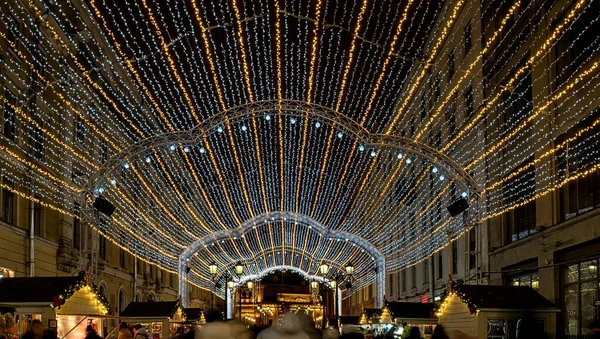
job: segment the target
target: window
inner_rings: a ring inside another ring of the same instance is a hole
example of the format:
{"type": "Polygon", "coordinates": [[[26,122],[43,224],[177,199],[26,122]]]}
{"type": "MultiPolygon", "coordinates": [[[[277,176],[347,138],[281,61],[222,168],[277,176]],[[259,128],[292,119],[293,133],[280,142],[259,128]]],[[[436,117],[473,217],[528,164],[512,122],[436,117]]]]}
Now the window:
{"type": "Polygon", "coordinates": [[[125,309],[126,305],[126,298],[125,291],[121,290],[119,292],[119,301],[118,299],[119,305],[119,313],[120,313],[125,309]]]}
{"type": "Polygon", "coordinates": [[[106,238],[102,235],[100,233],[99,238],[99,258],[106,261],[107,259],[107,242],[106,238]]]}
{"type": "Polygon", "coordinates": [[[429,281],[429,259],[425,259],[427,260],[423,261],[423,279],[424,283],[428,283],[429,281]]]}
{"type": "Polygon", "coordinates": [[[36,201],[34,203],[33,224],[34,222],[34,232],[35,236],[42,236],[42,221],[41,223],[42,215],[42,207],[41,202],[40,204],[41,199],[39,196],[35,196],[36,201]]]}
{"type": "Polygon", "coordinates": [[[84,144],[86,131],[85,122],[82,117],[78,114],[76,121],[76,130],[75,128],[76,135],[76,139],[80,144],[84,144]]]}
{"type": "Polygon", "coordinates": [[[454,240],[453,242],[452,240],[452,274],[455,275],[458,273],[458,240],[454,240]]]}
{"type": "Polygon", "coordinates": [[[73,219],[73,247],[78,250],[81,250],[81,226],[79,218],[80,214],[81,207],[79,203],[75,202],[74,205],[74,213],[75,217],[73,219]]]}
{"type": "MultiPolygon", "coordinates": [[[[598,33],[600,30],[600,22],[597,15],[600,11],[600,2],[596,1],[592,1],[573,24],[570,29],[566,32],[556,44],[554,53],[556,60],[556,80],[555,89],[562,85],[568,79],[575,74],[580,67],[586,62],[591,59],[600,46],[600,39],[598,39],[598,33]]],[[[564,12],[569,13],[571,9],[564,12]]],[[[562,22],[562,18],[558,22],[562,22]]]]}
{"type": "Polygon", "coordinates": [[[527,75],[519,81],[519,82],[511,92],[504,92],[503,97],[503,104],[504,124],[505,132],[512,130],[515,126],[529,115],[533,109],[532,82],[531,71],[528,71],[527,75]]]}
{"type": "MultiPolygon", "coordinates": [[[[2,189],[2,215],[3,221],[11,225],[15,225],[15,213],[16,207],[15,202],[15,193],[6,189],[2,189]]],[[[14,189],[14,183],[4,177],[4,184],[10,188],[14,189]]]]}
{"type": "Polygon", "coordinates": [[[443,257],[441,249],[438,253],[438,272],[437,279],[442,279],[443,277],[443,257]]]}
{"type": "MultiPolygon", "coordinates": [[[[563,145],[558,155],[558,174],[560,182],[573,177],[582,172],[588,170],[597,163],[597,155],[600,150],[600,126],[594,126],[592,129],[590,124],[600,116],[600,110],[598,110],[588,116],[568,131],[556,139],[555,145],[563,145]],[[576,134],[584,128],[588,130],[580,135],[576,134]]],[[[600,173],[596,171],[585,176],[570,180],[565,184],[559,188],[560,210],[561,221],[567,220],[596,208],[600,206],[600,173]]]]}
{"type": "Polygon", "coordinates": [[[413,265],[411,269],[411,286],[412,288],[416,288],[416,280],[417,282],[416,275],[417,277],[416,265],[413,265]]]}
{"type": "MultiPolygon", "coordinates": [[[[505,214],[505,219],[507,243],[514,242],[536,233],[536,201],[533,199],[525,204],[521,205],[505,214]]],[[[535,193],[535,166],[530,166],[528,169],[508,180],[503,184],[504,198],[505,206],[513,206],[533,197],[535,193]]],[[[533,161],[532,157],[516,168],[520,168],[533,161]]],[[[510,172],[507,176],[511,176],[510,172]]]]}
{"type": "Polygon", "coordinates": [[[539,290],[539,275],[536,271],[532,273],[525,274],[523,275],[515,276],[511,277],[509,283],[513,286],[527,286],[531,287],[536,290],[539,290]]]}
{"type": "Polygon", "coordinates": [[[475,269],[476,267],[476,256],[475,251],[477,250],[476,247],[476,231],[474,227],[469,231],[468,235],[469,241],[469,255],[468,253],[469,259],[469,269],[475,269]]]}
{"type": "Polygon", "coordinates": [[[471,22],[468,22],[464,30],[464,42],[465,52],[465,56],[467,56],[472,46],[471,26],[471,22]]]}
{"type": "Polygon", "coordinates": [[[468,120],[472,116],[474,108],[473,107],[473,90],[471,85],[469,85],[464,92],[465,109],[466,115],[466,119],[468,120]]]}
{"type": "Polygon", "coordinates": [[[403,292],[406,291],[406,269],[402,270],[401,276],[402,280],[402,290],[403,292]]]}
{"type": "Polygon", "coordinates": [[[3,133],[10,141],[15,141],[16,116],[15,110],[16,104],[16,96],[9,90],[5,88],[5,95],[4,114],[3,129],[3,133]]]}
{"type": "MultiPolygon", "coordinates": [[[[42,130],[38,127],[33,126],[32,128],[33,132],[30,136],[30,152],[34,158],[41,161],[44,157],[44,135],[42,130]]],[[[38,124],[42,125],[38,120],[38,124]]]]}
{"type": "Polygon", "coordinates": [[[104,163],[108,160],[108,145],[106,141],[103,141],[101,145],[101,162],[104,163]]]}
{"type": "Polygon", "coordinates": [[[593,333],[589,328],[590,324],[598,317],[598,309],[596,304],[598,300],[598,288],[600,285],[600,280],[598,277],[598,267],[599,263],[598,258],[562,267],[563,283],[563,301],[564,329],[566,335],[584,335],[593,333]]]}
{"type": "Polygon", "coordinates": [[[125,251],[123,249],[119,248],[119,264],[121,268],[126,268],[126,258],[125,251]]]}
{"type": "Polygon", "coordinates": [[[453,50],[449,53],[448,60],[448,82],[450,83],[455,73],[455,63],[454,50],[453,50]]]}
{"type": "MultiPolygon", "coordinates": [[[[519,333],[524,326],[528,326],[525,321],[525,319],[511,319],[487,319],[487,339],[507,339],[520,338],[519,333]]],[[[544,333],[544,321],[536,319],[535,322],[535,327],[536,333],[544,333]]]]}
{"type": "Polygon", "coordinates": [[[6,24],[6,30],[7,40],[15,45],[12,47],[17,50],[19,46],[21,26],[20,22],[11,14],[13,13],[9,13],[6,24]]]}

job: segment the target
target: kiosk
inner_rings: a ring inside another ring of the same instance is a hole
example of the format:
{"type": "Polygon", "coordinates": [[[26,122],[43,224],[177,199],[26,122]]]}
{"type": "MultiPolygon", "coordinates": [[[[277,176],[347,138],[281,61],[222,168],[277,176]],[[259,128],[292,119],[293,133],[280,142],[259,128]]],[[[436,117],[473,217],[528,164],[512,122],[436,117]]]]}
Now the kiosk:
{"type": "Polygon", "coordinates": [[[160,301],[132,302],[121,312],[120,317],[122,321],[126,321],[130,324],[138,323],[148,329],[150,339],[168,339],[178,326],[182,326],[185,319],[185,315],[178,299],[177,301],[160,301]]]}

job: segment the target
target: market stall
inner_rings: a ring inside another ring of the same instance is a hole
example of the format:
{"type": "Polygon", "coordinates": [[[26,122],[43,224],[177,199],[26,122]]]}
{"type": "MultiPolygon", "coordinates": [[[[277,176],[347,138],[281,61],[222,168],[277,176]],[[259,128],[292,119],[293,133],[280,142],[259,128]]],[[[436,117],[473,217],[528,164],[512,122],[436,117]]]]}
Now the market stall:
{"type": "Polygon", "coordinates": [[[80,339],[85,337],[85,329],[89,324],[96,329],[103,337],[102,328],[102,320],[107,318],[111,311],[110,305],[104,296],[91,284],[83,273],[77,276],[61,277],[36,277],[4,278],[0,279],[0,307],[4,310],[3,315],[5,322],[9,325],[9,336],[15,338],[26,330],[28,323],[35,319],[41,320],[46,328],[56,329],[59,338],[72,339],[80,339]]]}
{"type": "Polygon", "coordinates": [[[560,311],[556,306],[530,287],[526,286],[461,285],[453,285],[442,299],[437,309],[438,323],[444,326],[449,331],[460,330],[480,338],[506,339],[519,337],[530,325],[536,327],[538,331],[543,331],[548,338],[556,338],[556,314],[560,311]]]}
{"type": "Polygon", "coordinates": [[[165,339],[170,338],[177,328],[183,326],[186,320],[185,315],[179,301],[149,301],[145,302],[131,302],[120,314],[121,320],[126,321],[130,324],[134,324],[138,323],[147,328],[150,338],[155,339],[165,339]]]}
{"type": "Polygon", "coordinates": [[[387,305],[394,319],[394,323],[398,326],[394,336],[401,336],[404,329],[402,325],[405,321],[409,327],[418,327],[424,338],[429,338],[438,322],[438,320],[435,316],[435,304],[431,303],[399,302],[389,302],[387,305]]]}

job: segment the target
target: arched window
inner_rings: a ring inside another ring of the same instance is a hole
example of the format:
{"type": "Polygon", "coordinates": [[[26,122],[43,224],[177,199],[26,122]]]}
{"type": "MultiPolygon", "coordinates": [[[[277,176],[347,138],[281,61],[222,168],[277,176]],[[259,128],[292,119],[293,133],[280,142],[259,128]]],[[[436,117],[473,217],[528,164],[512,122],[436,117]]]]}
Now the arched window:
{"type": "Polygon", "coordinates": [[[123,311],[127,305],[126,304],[126,295],[124,290],[122,288],[119,292],[118,304],[119,312],[119,313],[123,311]]]}

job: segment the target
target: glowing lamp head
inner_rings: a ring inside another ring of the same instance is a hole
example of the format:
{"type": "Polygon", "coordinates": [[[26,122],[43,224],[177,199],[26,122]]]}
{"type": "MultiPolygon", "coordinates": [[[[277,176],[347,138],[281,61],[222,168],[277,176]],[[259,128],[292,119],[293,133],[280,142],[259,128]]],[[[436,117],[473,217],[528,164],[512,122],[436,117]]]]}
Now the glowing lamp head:
{"type": "Polygon", "coordinates": [[[235,266],[235,271],[237,275],[242,275],[243,273],[244,268],[240,261],[238,261],[235,266]]]}
{"type": "Polygon", "coordinates": [[[324,276],[328,274],[329,270],[329,265],[325,264],[327,263],[323,263],[319,266],[320,272],[324,276]]]}
{"type": "Polygon", "coordinates": [[[317,289],[318,288],[318,284],[320,284],[316,281],[311,281],[311,286],[313,289],[317,289]]]}
{"type": "Polygon", "coordinates": [[[233,280],[229,280],[227,283],[227,285],[229,289],[233,289],[235,286],[235,282],[233,280]]]}
{"type": "Polygon", "coordinates": [[[209,266],[209,271],[212,276],[215,276],[217,273],[217,264],[214,262],[212,262],[209,266]]]}
{"type": "Polygon", "coordinates": [[[254,285],[254,282],[251,280],[247,282],[247,286],[249,289],[253,289],[254,285]]]}
{"type": "Polygon", "coordinates": [[[346,274],[350,276],[351,275],[353,275],[354,271],[354,266],[350,263],[348,263],[345,268],[346,274]]]}
{"type": "Polygon", "coordinates": [[[332,289],[336,289],[337,285],[337,282],[336,281],[332,281],[331,280],[330,285],[332,289]]]}

